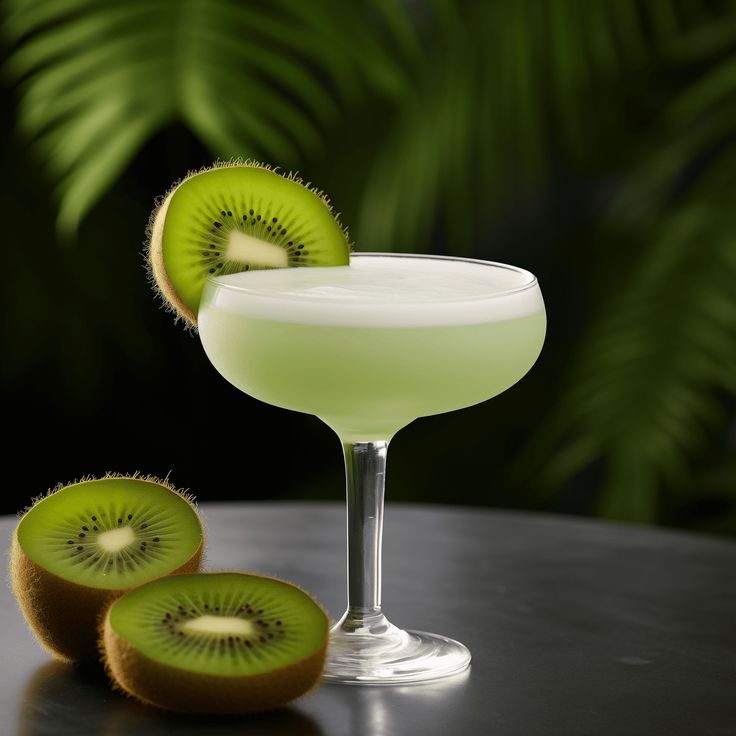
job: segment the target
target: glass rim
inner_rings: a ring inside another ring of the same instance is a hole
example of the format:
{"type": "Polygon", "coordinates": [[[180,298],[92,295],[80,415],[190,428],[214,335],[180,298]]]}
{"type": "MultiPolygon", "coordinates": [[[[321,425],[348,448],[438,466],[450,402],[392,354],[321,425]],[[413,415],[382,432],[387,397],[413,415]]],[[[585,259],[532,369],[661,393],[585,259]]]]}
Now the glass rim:
{"type": "MultiPolygon", "coordinates": [[[[470,263],[514,272],[525,276],[528,280],[520,285],[490,294],[479,295],[472,297],[461,297],[456,301],[466,301],[485,300],[505,297],[526,291],[538,285],[538,279],[533,273],[524,268],[500,262],[457,256],[451,256],[427,254],[384,252],[357,252],[350,255],[350,259],[356,259],[376,257],[453,261],[457,262],[470,263]]],[[[276,293],[272,297],[265,290],[223,282],[222,275],[215,275],[207,274],[205,281],[218,289],[224,289],[269,298],[280,298],[276,293]]],[[[275,269],[258,269],[262,270],[277,270],[275,269]]],[[[305,267],[303,268],[319,268],[319,267],[305,267]]],[[[321,268],[335,268],[334,266],[321,268]]]]}

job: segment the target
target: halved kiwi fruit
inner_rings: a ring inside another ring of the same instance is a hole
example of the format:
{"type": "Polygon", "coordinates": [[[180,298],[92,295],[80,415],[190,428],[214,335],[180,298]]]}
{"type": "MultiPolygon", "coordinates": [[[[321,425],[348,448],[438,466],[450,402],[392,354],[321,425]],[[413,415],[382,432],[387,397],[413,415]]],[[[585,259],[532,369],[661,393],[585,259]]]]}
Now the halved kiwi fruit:
{"type": "Polygon", "coordinates": [[[150,271],[156,286],[168,304],[189,323],[195,324],[203,286],[207,277],[258,269],[306,266],[336,266],[348,264],[350,248],[347,234],[334,214],[326,197],[294,175],[282,176],[269,167],[253,162],[234,161],[189,175],[168,192],[152,215],[148,233],[149,239],[148,255],[150,271]]]}
{"type": "Polygon", "coordinates": [[[239,573],[201,573],[160,578],[128,592],[109,607],[102,626],[101,647],[108,672],[118,687],[141,701],[172,711],[207,713],[247,713],[275,708],[305,693],[316,684],[324,664],[328,637],[328,618],[318,604],[300,588],[275,578],[239,573]]]}
{"type": "Polygon", "coordinates": [[[167,483],[153,478],[109,476],[59,487],[32,506],[18,523],[13,536],[10,560],[11,583],[23,614],[39,641],[59,659],[75,661],[97,660],[97,629],[101,615],[110,600],[131,588],[156,577],[172,573],[198,570],[203,552],[203,532],[201,522],[190,500],[167,483]]]}

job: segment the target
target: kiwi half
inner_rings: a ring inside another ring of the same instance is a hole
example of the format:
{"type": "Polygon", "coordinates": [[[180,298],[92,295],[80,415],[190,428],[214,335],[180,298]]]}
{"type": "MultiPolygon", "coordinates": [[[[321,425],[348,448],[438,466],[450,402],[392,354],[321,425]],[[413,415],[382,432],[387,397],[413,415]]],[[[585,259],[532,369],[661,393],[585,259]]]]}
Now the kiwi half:
{"type": "Polygon", "coordinates": [[[189,323],[194,325],[206,277],[250,270],[304,266],[336,266],[348,264],[350,248],[346,231],[341,226],[324,194],[314,189],[293,174],[282,176],[269,167],[253,162],[218,163],[212,168],[189,175],[168,192],[152,215],[148,233],[149,239],[148,255],[150,271],[155,284],[167,303],[189,323]]]}
{"type": "Polygon", "coordinates": [[[74,661],[93,661],[97,659],[97,629],[101,615],[108,603],[123,592],[153,578],[171,573],[198,570],[203,552],[203,534],[201,522],[189,498],[177,491],[166,482],[151,478],[109,476],[59,487],[32,506],[20,520],[13,535],[10,559],[11,584],[25,618],[40,643],[59,659],[74,661]]]}
{"type": "Polygon", "coordinates": [[[239,573],[202,573],[164,577],[128,592],[109,607],[102,626],[101,647],[107,671],[119,688],[141,701],[172,711],[207,713],[247,713],[275,708],[305,693],[316,684],[324,664],[328,637],[328,618],[318,604],[300,588],[275,578],[239,573]]]}

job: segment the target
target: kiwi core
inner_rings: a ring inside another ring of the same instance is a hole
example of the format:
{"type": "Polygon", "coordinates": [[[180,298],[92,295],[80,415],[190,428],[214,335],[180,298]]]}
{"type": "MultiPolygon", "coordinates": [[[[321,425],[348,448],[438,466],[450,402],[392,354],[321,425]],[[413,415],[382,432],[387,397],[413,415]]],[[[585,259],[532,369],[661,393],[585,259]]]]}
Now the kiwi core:
{"type": "Polygon", "coordinates": [[[183,624],[182,628],[187,631],[208,634],[240,635],[247,636],[252,635],[255,631],[254,625],[249,621],[237,617],[204,615],[188,621],[183,624]]]}
{"type": "Polygon", "coordinates": [[[110,530],[98,534],[96,540],[99,547],[106,552],[117,552],[132,544],[137,540],[133,529],[129,526],[110,530]]]}
{"type": "Polygon", "coordinates": [[[283,268],[289,266],[289,254],[280,246],[269,243],[238,230],[230,230],[225,252],[228,260],[245,264],[256,264],[263,267],[283,268]]]}

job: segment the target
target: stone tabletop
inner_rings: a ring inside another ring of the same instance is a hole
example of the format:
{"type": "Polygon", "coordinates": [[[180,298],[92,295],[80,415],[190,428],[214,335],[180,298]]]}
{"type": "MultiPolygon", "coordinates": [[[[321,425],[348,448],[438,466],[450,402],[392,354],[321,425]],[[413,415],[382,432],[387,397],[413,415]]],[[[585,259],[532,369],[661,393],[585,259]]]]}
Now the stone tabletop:
{"type": "MultiPolygon", "coordinates": [[[[30,736],[278,734],[284,736],[584,736],[736,736],[736,543],[726,539],[562,517],[450,507],[388,504],[384,538],[384,610],[398,626],[443,633],[467,644],[474,656],[471,670],[450,680],[415,686],[387,687],[325,685],[287,709],[263,716],[220,718],[164,714],[116,694],[98,677],[48,659],[26,628],[7,585],[0,590],[0,716],[0,734],[30,736]]],[[[336,504],[249,503],[201,505],[207,528],[206,568],[264,572],[295,582],[313,594],[336,619],[343,613],[345,577],[344,509],[336,504]]],[[[15,517],[1,517],[0,534],[8,547],[15,517]]]]}

